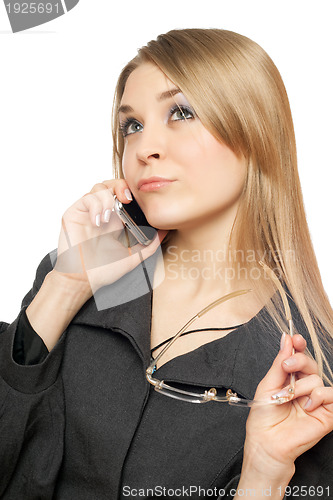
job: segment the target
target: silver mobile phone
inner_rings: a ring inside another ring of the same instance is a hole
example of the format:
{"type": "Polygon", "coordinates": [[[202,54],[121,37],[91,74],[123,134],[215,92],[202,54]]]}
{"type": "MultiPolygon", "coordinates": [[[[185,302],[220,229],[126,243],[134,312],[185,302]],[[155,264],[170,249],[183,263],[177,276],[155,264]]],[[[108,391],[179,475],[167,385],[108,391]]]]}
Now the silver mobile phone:
{"type": "Polygon", "coordinates": [[[128,204],[123,204],[115,197],[115,202],[114,209],[117,214],[125,225],[133,235],[140,244],[146,245],[146,246],[150,244],[156,234],[157,229],[151,226],[148,222],[143,212],[135,199],[134,199],[128,204]]]}

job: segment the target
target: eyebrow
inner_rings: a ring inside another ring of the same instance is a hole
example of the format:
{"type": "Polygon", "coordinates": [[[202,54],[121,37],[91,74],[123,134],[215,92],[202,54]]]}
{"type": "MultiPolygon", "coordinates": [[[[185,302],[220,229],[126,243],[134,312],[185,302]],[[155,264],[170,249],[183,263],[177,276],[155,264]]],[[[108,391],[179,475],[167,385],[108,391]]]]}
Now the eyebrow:
{"type": "MultiPolygon", "coordinates": [[[[174,87],[176,88],[173,88],[163,92],[156,97],[157,101],[160,102],[173,97],[175,95],[182,92],[180,88],[174,87]]],[[[124,104],[119,107],[118,112],[127,113],[132,112],[134,111],[132,107],[128,105],[124,104]]]]}

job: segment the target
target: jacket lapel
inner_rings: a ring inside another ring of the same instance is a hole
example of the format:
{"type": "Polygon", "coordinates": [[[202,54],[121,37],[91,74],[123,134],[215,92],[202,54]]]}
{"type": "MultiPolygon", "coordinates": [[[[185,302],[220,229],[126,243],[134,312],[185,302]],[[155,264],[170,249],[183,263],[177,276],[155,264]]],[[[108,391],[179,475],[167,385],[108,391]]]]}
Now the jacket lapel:
{"type": "Polygon", "coordinates": [[[156,258],[152,256],[139,266],[111,285],[102,288],[96,292],[92,298],[88,300],[80,310],[72,321],[72,324],[88,325],[96,327],[100,327],[111,330],[116,330],[128,337],[136,348],[148,367],[150,360],[150,342],[151,320],[152,298],[152,287],[156,258]]]}
{"type": "Polygon", "coordinates": [[[166,363],[156,371],[156,378],[170,382],[198,385],[206,389],[213,387],[229,389],[248,399],[252,399],[259,381],[264,377],[278,351],[278,340],[271,337],[269,342],[262,342],[263,328],[261,324],[264,314],[264,309],[244,326],[238,328],[223,338],[208,343],[189,353],[185,356],[179,356],[166,363]]]}

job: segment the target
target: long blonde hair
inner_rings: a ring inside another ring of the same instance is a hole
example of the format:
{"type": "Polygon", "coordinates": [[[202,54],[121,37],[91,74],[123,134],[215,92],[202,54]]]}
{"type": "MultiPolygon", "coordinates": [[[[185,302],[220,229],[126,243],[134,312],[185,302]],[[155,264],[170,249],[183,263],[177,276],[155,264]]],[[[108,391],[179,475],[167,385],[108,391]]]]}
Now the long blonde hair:
{"type": "MultiPolygon", "coordinates": [[[[139,50],[137,56],[125,66],[119,78],[114,99],[113,118],[114,165],[115,177],[122,177],[121,165],[124,143],[119,131],[118,110],[127,79],[133,70],[144,62],[154,62],[174,84],[180,88],[195,110],[202,123],[218,140],[222,141],[237,154],[242,154],[248,161],[247,177],[241,203],[231,235],[230,245],[243,252],[243,257],[249,248],[276,273],[294,301],[310,335],[316,360],[322,375],[332,377],[332,372],[326,357],[332,344],[333,328],[333,312],[323,287],[307,224],[297,166],[296,148],[293,124],[288,97],[280,74],[270,57],[259,45],[246,37],[233,32],[217,29],[186,29],[171,31],[150,42],[139,50]]],[[[281,304],[277,302],[266,306],[272,317],[285,329],[281,312],[281,304]]],[[[246,262],[248,268],[259,268],[256,258],[246,262]]],[[[265,280],[261,280],[263,297],[265,293],[265,280]]]]}

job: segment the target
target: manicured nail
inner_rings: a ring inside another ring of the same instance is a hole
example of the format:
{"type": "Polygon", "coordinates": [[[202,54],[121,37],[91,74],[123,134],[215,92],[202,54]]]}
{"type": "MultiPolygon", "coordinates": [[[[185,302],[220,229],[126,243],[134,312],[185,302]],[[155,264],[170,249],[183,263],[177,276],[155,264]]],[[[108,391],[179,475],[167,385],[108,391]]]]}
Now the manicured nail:
{"type": "Polygon", "coordinates": [[[284,348],[286,336],[286,334],[287,333],[283,332],[280,343],[280,350],[282,351],[284,348]]]}
{"type": "Polygon", "coordinates": [[[96,214],[96,226],[100,227],[98,226],[100,226],[101,216],[99,213],[97,216],[96,214]]]}
{"type": "Polygon", "coordinates": [[[288,359],[283,362],[283,363],[287,365],[288,367],[293,366],[297,363],[297,360],[294,358],[288,358],[288,359]]]}
{"type": "Polygon", "coordinates": [[[131,193],[129,189],[125,189],[124,193],[126,197],[129,201],[133,201],[131,200],[133,199],[131,193]]]}
{"type": "Polygon", "coordinates": [[[303,408],[305,410],[309,408],[312,402],[312,401],[309,397],[306,403],[303,408]]]}
{"type": "Polygon", "coordinates": [[[290,394],[288,390],[289,389],[284,389],[278,393],[275,394],[271,396],[274,400],[287,397],[291,395],[290,394]]]}
{"type": "Polygon", "coordinates": [[[111,214],[111,210],[109,209],[107,209],[104,214],[104,222],[108,223],[110,219],[111,214]]]}

